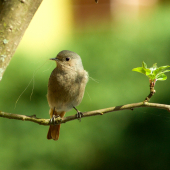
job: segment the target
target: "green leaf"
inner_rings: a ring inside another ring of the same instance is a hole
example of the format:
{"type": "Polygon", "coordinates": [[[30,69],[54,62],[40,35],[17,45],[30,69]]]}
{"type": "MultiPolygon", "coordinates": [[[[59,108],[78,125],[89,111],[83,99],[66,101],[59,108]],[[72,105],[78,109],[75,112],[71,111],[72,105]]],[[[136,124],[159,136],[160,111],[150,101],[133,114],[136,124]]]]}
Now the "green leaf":
{"type": "Polygon", "coordinates": [[[144,68],[142,67],[138,67],[131,70],[134,71],[144,74],[146,73],[144,68]]]}
{"type": "Polygon", "coordinates": [[[152,67],[154,70],[157,69],[157,63],[153,64],[153,67],[152,67]]]}
{"type": "Polygon", "coordinates": [[[170,72],[170,70],[166,70],[161,73],[163,73],[170,72]]]}
{"type": "Polygon", "coordinates": [[[145,74],[147,77],[150,73],[151,75],[151,70],[147,68],[146,70],[145,68],[145,74]]]}
{"type": "Polygon", "coordinates": [[[143,60],[142,67],[145,69],[147,69],[147,66],[145,62],[143,60]]]}
{"type": "Polygon", "coordinates": [[[161,72],[156,75],[156,79],[162,74],[163,74],[170,71],[170,70],[166,70],[162,72],[161,72]]]}
{"type": "MultiPolygon", "coordinates": [[[[164,72],[165,69],[169,67],[170,67],[170,66],[162,66],[153,71],[153,74],[156,75],[160,73],[160,72],[164,72]]],[[[168,71],[167,70],[167,72],[168,72],[168,71]]]]}
{"type": "Polygon", "coordinates": [[[167,77],[163,72],[162,74],[158,74],[160,75],[155,79],[162,81],[163,81],[167,79],[167,77]]]}
{"type": "Polygon", "coordinates": [[[142,67],[138,67],[131,70],[134,71],[147,75],[151,74],[151,70],[149,69],[145,69],[142,67]]]}
{"type": "Polygon", "coordinates": [[[153,81],[156,79],[155,75],[151,74],[146,76],[148,77],[148,78],[153,81]]]}

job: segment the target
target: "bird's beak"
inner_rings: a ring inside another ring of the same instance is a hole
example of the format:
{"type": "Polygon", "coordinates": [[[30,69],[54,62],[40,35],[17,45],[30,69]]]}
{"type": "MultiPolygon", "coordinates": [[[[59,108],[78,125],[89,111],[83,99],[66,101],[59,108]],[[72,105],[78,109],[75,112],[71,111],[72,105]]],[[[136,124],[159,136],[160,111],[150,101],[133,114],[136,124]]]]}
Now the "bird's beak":
{"type": "Polygon", "coordinates": [[[50,58],[50,60],[54,60],[57,61],[59,59],[57,58],[50,58]]]}

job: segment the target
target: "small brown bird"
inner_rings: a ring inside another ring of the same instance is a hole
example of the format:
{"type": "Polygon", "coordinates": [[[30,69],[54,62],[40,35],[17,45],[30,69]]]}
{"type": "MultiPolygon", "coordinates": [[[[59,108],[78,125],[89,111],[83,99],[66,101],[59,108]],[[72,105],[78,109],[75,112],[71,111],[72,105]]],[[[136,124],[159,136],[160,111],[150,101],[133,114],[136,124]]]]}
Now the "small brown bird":
{"type": "MultiPolygon", "coordinates": [[[[87,71],[84,70],[81,59],[79,55],[71,51],[66,50],[62,50],[64,51],[59,52],[56,58],[52,58],[49,60],[55,60],[57,65],[57,66],[52,72],[49,79],[48,86],[47,98],[50,108],[49,112],[51,120],[58,116],[63,117],[64,117],[65,113],[75,107],[80,104],[84,95],[85,87],[88,81],[88,75],[87,71]]],[[[59,125],[50,125],[49,130],[47,135],[47,139],[49,139],[58,140],[59,136],[60,127],[60,123],[59,125]]]]}

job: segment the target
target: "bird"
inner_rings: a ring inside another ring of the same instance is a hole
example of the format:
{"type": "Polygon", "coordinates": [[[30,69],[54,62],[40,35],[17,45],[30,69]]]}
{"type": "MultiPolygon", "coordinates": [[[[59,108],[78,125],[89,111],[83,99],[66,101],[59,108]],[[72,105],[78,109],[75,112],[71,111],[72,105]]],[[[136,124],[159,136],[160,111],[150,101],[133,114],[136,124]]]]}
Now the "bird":
{"type": "MultiPolygon", "coordinates": [[[[58,116],[62,118],[64,117],[65,113],[74,108],[77,112],[78,117],[82,118],[81,117],[81,112],[79,112],[76,108],[81,102],[83,98],[85,90],[86,85],[88,81],[88,72],[84,69],[81,58],[77,53],[68,50],[64,50],[60,52],[59,52],[55,58],[50,58],[50,60],[54,60],[56,63],[56,67],[52,72],[49,79],[48,83],[47,98],[48,103],[50,108],[49,112],[50,116],[50,122],[54,122],[54,118],[58,117],[58,116]]],[[[48,129],[47,139],[59,140],[60,125],[59,123],[58,125],[54,123],[50,125],[49,130],[48,129]]]]}

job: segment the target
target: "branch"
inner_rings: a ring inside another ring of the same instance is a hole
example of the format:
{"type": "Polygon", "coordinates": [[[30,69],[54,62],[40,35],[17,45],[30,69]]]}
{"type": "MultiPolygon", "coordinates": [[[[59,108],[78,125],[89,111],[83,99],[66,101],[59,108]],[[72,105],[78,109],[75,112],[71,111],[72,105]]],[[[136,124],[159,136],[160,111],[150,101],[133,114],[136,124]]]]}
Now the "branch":
{"type": "MultiPolygon", "coordinates": [[[[157,103],[139,102],[140,103],[136,103],[124,105],[107,108],[98,110],[91,111],[85,112],[83,112],[82,118],[91,116],[102,115],[111,112],[119,111],[124,110],[133,110],[134,108],[147,107],[162,109],[166,110],[170,112],[170,105],[161,104],[157,103]]],[[[25,121],[29,121],[40,124],[41,125],[50,125],[50,119],[45,119],[37,118],[35,115],[31,116],[22,115],[16,114],[7,113],[0,111],[0,117],[12,119],[22,120],[25,121]]],[[[55,117],[55,122],[57,122],[57,124],[60,124],[77,119],[77,115],[71,115],[73,116],[68,116],[61,119],[60,117],[56,118],[55,117]]]]}
{"type": "Polygon", "coordinates": [[[151,98],[156,92],[154,88],[155,87],[156,79],[154,81],[150,80],[149,79],[150,85],[150,94],[145,98],[144,103],[146,102],[150,102],[149,101],[151,98]]]}
{"type": "Polygon", "coordinates": [[[1,0],[0,3],[0,81],[1,81],[3,74],[11,59],[17,47],[25,32],[35,13],[40,5],[42,1],[43,0],[1,0]]]}

